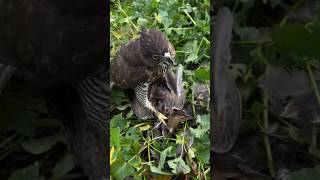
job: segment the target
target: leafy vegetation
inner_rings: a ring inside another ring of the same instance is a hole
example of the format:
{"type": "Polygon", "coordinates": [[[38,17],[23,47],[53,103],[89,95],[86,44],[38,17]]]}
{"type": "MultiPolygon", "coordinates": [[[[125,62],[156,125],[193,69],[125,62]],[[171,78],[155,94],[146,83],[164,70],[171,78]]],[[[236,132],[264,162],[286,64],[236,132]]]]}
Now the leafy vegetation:
{"type": "MultiPolygon", "coordinates": [[[[244,161],[241,165],[254,171],[282,179],[319,179],[319,130],[318,117],[320,111],[319,82],[319,61],[320,57],[319,50],[319,16],[320,12],[319,3],[315,1],[265,0],[230,0],[216,3],[215,10],[222,6],[228,6],[233,12],[235,16],[235,22],[233,31],[232,54],[233,59],[230,70],[236,80],[241,92],[243,104],[243,121],[241,131],[234,149],[228,154],[239,153],[244,161]],[[244,143],[252,144],[243,148],[244,143]],[[253,159],[259,159],[258,163],[253,159]]],[[[229,172],[219,172],[227,176],[229,172]]],[[[227,164],[231,166],[237,166],[240,164],[227,164]]]]}
{"type": "Polygon", "coordinates": [[[52,106],[42,94],[41,92],[23,83],[16,79],[14,79],[0,96],[0,165],[1,163],[0,174],[1,178],[12,180],[25,180],[29,179],[36,180],[70,178],[82,178],[85,176],[76,167],[73,156],[67,146],[64,136],[63,129],[59,114],[55,106],[52,106]]]}
{"type": "Polygon", "coordinates": [[[149,121],[137,119],[133,113],[127,95],[121,90],[114,88],[111,95],[112,100],[110,130],[110,144],[111,178],[120,180],[130,176],[139,179],[161,178],[168,179],[179,178],[186,176],[196,179],[210,179],[209,174],[209,125],[210,121],[209,112],[209,82],[210,78],[209,69],[209,57],[210,45],[209,38],[210,30],[209,1],[195,1],[191,0],[179,1],[178,0],[168,1],[150,0],[152,1],[139,0],[121,1],[111,0],[110,49],[111,54],[110,61],[112,61],[122,44],[126,43],[130,40],[138,38],[141,27],[152,28],[158,29],[165,33],[170,41],[176,49],[176,61],[184,66],[184,86],[187,92],[187,103],[191,108],[191,112],[195,119],[181,123],[179,127],[175,133],[169,136],[157,136],[154,127],[155,119],[149,121]]]}

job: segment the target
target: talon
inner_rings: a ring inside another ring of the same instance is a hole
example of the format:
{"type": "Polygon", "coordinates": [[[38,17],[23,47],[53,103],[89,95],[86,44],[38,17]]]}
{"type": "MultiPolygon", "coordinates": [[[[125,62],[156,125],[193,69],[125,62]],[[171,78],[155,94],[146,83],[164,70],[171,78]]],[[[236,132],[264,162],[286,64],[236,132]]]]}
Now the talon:
{"type": "Polygon", "coordinates": [[[168,119],[166,116],[159,112],[157,113],[157,117],[161,123],[163,123],[166,127],[167,125],[165,121],[165,120],[168,119]]]}

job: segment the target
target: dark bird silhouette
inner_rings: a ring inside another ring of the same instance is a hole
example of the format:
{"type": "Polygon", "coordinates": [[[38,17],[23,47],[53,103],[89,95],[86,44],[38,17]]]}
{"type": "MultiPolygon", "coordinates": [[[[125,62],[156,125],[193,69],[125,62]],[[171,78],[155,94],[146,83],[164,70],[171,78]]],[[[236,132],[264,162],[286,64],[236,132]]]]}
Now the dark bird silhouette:
{"type": "MultiPolygon", "coordinates": [[[[167,126],[170,133],[174,131],[181,121],[192,119],[192,118],[184,109],[186,95],[183,86],[183,81],[182,77],[183,71],[183,66],[180,64],[177,68],[176,73],[172,72],[171,70],[167,73],[165,77],[163,77],[157,81],[153,82],[149,87],[148,97],[150,102],[155,108],[157,110],[164,113],[168,118],[167,126]]],[[[133,110],[139,119],[143,119],[152,116],[152,112],[138,102],[137,98],[133,97],[133,110]]]]}
{"type": "Polygon", "coordinates": [[[134,41],[132,41],[122,46],[116,57],[111,63],[111,80],[114,85],[124,89],[134,89],[135,95],[139,103],[154,113],[162,123],[166,124],[164,120],[167,119],[162,113],[156,110],[156,109],[148,99],[149,85],[155,82],[167,74],[168,69],[175,64],[174,57],[175,59],[175,50],[171,43],[169,42],[164,34],[158,30],[154,29],[143,29],[140,38],[134,41]]]}
{"type": "Polygon", "coordinates": [[[225,153],[231,149],[237,138],[241,123],[241,100],[239,91],[233,79],[228,70],[228,66],[231,60],[231,54],[230,45],[232,36],[233,16],[229,9],[221,7],[218,12],[216,21],[213,25],[213,50],[211,56],[213,58],[212,69],[213,84],[212,88],[213,96],[211,103],[214,110],[211,122],[211,128],[212,132],[211,139],[211,150],[217,153],[225,153]]]}
{"type": "MultiPolygon", "coordinates": [[[[60,104],[65,104],[65,111],[68,116],[64,121],[67,138],[77,160],[87,176],[92,180],[107,179],[106,168],[108,159],[106,151],[108,134],[107,127],[108,114],[107,109],[109,88],[104,44],[105,38],[104,4],[99,1],[82,0],[78,1],[24,0],[16,1],[2,0],[0,6],[0,92],[4,89],[11,77],[15,76],[43,89],[62,87],[69,87],[73,90],[72,94],[61,88],[59,94],[60,104]]],[[[53,97],[58,92],[53,91],[53,97]]]]}

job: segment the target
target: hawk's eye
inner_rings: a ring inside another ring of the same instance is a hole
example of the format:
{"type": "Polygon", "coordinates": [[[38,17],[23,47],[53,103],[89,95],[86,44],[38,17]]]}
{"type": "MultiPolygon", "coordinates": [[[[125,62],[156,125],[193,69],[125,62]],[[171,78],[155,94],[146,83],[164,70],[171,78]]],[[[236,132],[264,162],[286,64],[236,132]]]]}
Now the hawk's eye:
{"type": "Polygon", "coordinates": [[[159,60],[160,58],[160,56],[158,55],[154,55],[151,57],[155,60],[159,60]]]}

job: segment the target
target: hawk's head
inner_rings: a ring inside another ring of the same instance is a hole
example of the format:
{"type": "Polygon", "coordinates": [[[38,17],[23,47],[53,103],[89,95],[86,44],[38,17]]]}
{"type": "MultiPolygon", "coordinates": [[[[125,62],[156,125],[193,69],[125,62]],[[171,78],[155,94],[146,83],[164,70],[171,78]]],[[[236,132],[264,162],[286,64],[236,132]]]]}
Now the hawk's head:
{"type": "Polygon", "coordinates": [[[160,65],[163,66],[170,67],[176,65],[175,60],[175,50],[171,43],[168,40],[165,35],[161,31],[154,29],[142,29],[141,35],[140,38],[140,45],[141,51],[144,57],[150,59],[152,59],[155,63],[160,65]]]}

